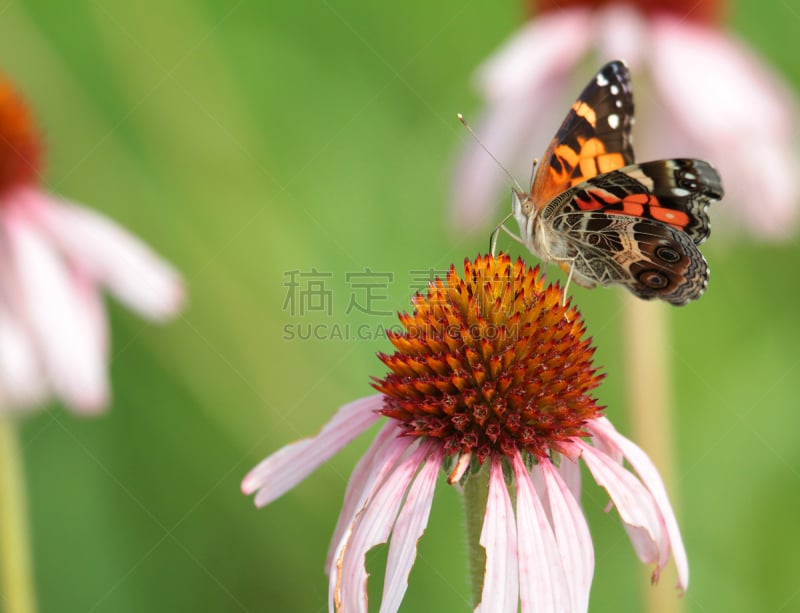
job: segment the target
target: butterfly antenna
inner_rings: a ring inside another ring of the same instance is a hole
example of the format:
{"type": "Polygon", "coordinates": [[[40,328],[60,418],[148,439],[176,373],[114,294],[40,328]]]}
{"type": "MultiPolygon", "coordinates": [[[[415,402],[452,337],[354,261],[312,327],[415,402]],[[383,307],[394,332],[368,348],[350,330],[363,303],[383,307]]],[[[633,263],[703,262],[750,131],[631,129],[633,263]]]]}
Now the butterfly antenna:
{"type": "Polygon", "coordinates": [[[490,156],[501,169],[510,179],[517,189],[521,192],[525,192],[516,179],[491,152],[483,143],[472,129],[461,113],[457,114],[458,119],[475,140],[480,147],[490,156]]]}
{"type": "Polygon", "coordinates": [[[531,185],[533,184],[534,176],[535,176],[536,168],[539,162],[538,158],[534,158],[532,164],[531,173],[529,183],[531,185]]]}

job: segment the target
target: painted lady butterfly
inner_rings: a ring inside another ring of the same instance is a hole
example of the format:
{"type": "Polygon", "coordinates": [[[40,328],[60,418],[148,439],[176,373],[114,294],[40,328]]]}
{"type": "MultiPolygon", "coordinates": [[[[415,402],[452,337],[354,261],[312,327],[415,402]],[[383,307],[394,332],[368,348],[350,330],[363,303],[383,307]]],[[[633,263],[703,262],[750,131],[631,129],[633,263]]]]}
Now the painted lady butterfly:
{"type": "Polygon", "coordinates": [[[629,71],[622,61],[614,61],[605,65],[584,90],[569,112],[536,171],[529,194],[517,189],[512,190],[512,214],[519,222],[520,236],[516,236],[501,223],[492,238],[493,252],[498,230],[503,229],[543,260],[556,262],[581,286],[621,284],[638,297],[646,299],[659,298],[675,305],[682,305],[701,296],[706,287],[709,273],[707,263],[697,247],[710,235],[707,205],[722,198],[723,192],[719,175],[707,162],[691,159],[662,160],[635,164],[632,146],[633,102],[629,71]]]}

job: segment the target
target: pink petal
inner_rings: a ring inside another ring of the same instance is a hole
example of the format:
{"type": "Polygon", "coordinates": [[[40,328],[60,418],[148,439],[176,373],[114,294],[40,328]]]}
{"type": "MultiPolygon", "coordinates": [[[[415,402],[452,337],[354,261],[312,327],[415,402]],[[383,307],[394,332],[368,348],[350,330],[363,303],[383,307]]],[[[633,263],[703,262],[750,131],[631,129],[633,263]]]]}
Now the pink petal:
{"type": "Polygon", "coordinates": [[[603,62],[620,59],[625,61],[629,68],[633,71],[637,70],[643,54],[648,48],[646,24],[641,12],[630,6],[622,4],[613,4],[599,9],[595,13],[596,23],[591,26],[596,33],[598,54],[598,65],[603,62]]]}
{"type": "Polygon", "coordinates": [[[424,532],[428,522],[438,472],[444,455],[437,449],[428,459],[410,489],[393,529],[386,567],[384,590],[380,609],[380,613],[393,613],[397,611],[408,586],[408,577],[416,557],[418,541],[424,532]]]}
{"type": "Polygon", "coordinates": [[[580,500],[581,494],[581,471],[579,463],[568,458],[564,457],[561,461],[558,467],[559,474],[571,492],[575,500],[580,500]]]}
{"type": "Polygon", "coordinates": [[[147,318],[162,321],[176,314],[183,304],[184,292],[182,280],[174,268],[156,254],[140,240],[109,219],[89,209],[63,201],[57,200],[27,189],[22,195],[26,201],[24,205],[32,216],[45,228],[52,238],[69,257],[77,261],[96,280],[103,283],[120,300],[147,318]]]}
{"type": "Polygon", "coordinates": [[[556,542],[552,527],[520,454],[516,452],[512,461],[517,485],[517,542],[519,561],[519,580],[521,609],[522,613],[559,613],[569,609],[570,599],[570,591],[561,557],[556,542]]]}
{"type": "Polygon", "coordinates": [[[571,612],[587,611],[594,566],[594,555],[590,533],[584,516],[577,502],[555,468],[549,460],[543,459],[534,470],[542,470],[550,504],[554,533],[567,578],[572,582],[570,586],[571,612]]]}
{"type": "Polygon", "coordinates": [[[6,408],[27,408],[42,402],[47,395],[48,388],[38,363],[30,334],[19,320],[12,315],[0,301],[0,412],[6,408]]]}
{"type": "Polygon", "coordinates": [[[367,451],[358,462],[349,479],[343,504],[330,545],[326,561],[326,573],[330,575],[333,562],[339,555],[337,548],[343,536],[355,517],[382,483],[386,474],[395,467],[396,462],[413,442],[413,438],[401,437],[402,431],[394,420],[390,420],[383,427],[367,451]]]}
{"type": "Polygon", "coordinates": [[[598,484],[606,489],[619,513],[638,555],[643,562],[656,563],[662,569],[668,560],[669,552],[669,544],[663,519],[656,506],[652,495],[636,477],[621,466],[615,460],[582,442],[583,458],[598,484]]]}
{"type": "Polygon", "coordinates": [[[743,137],[781,136],[791,129],[794,103],[790,95],[777,76],[768,69],[765,63],[731,35],[712,28],[667,16],[661,16],[651,21],[652,76],[665,100],[695,134],[716,138],[741,146],[743,137]]]}
{"type": "MultiPolygon", "coordinates": [[[[329,559],[326,563],[326,572],[329,576],[328,598],[330,611],[334,610],[334,602],[341,602],[340,589],[344,551],[349,545],[365,509],[388,480],[392,479],[398,466],[398,459],[407,458],[407,451],[414,446],[418,439],[399,436],[399,429],[396,424],[390,422],[384,431],[392,434],[384,442],[377,439],[368,452],[373,458],[363,483],[352,491],[355,507],[344,509],[340,515],[334,537],[329,548],[329,559]]],[[[361,474],[368,469],[364,468],[361,474]]]]}
{"type": "Polygon", "coordinates": [[[488,498],[485,517],[479,542],[486,551],[486,567],[480,604],[474,609],[477,613],[500,613],[505,612],[516,613],[519,593],[516,524],[510,499],[503,475],[502,462],[494,457],[491,461],[488,498]]]}
{"type": "MultiPolygon", "coordinates": [[[[753,232],[764,236],[780,238],[789,234],[797,221],[800,190],[796,170],[800,162],[797,135],[797,101],[780,79],[740,41],[717,30],[667,17],[660,17],[652,21],[652,75],[662,98],[679,121],[678,128],[694,135],[693,141],[707,143],[709,161],[719,168],[727,194],[726,200],[738,208],[738,214],[753,232]]],[[[698,155],[696,150],[672,153],[698,155]]]]}
{"type": "Polygon", "coordinates": [[[69,405],[86,412],[97,412],[106,406],[109,395],[104,345],[98,332],[106,324],[98,320],[99,314],[91,289],[86,286],[82,279],[67,268],[48,242],[29,222],[20,215],[16,207],[7,204],[2,220],[16,271],[19,288],[33,336],[42,352],[43,364],[55,390],[69,405]]]}
{"type": "Polygon", "coordinates": [[[481,65],[476,73],[480,89],[489,100],[502,100],[541,93],[545,84],[555,76],[561,77],[572,70],[591,45],[591,38],[586,36],[592,17],[591,11],[584,9],[573,9],[548,13],[526,23],[504,46],[481,65]]]}
{"type": "Polygon", "coordinates": [[[723,205],[731,205],[731,210],[725,213],[757,236],[770,239],[787,239],[794,235],[800,210],[800,182],[797,171],[800,166],[800,158],[796,143],[761,140],[751,140],[745,150],[730,150],[710,154],[716,155],[718,170],[723,178],[726,195],[723,205]]]}
{"type": "Polygon", "coordinates": [[[631,441],[616,431],[611,422],[604,418],[592,421],[589,427],[594,435],[605,439],[609,444],[617,445],[652,495],[665,522],[672,552],[678,573],[678,588],[684,591],[688,588],[689,578],[688,560],[675,515],[668,499],[667,493],[660,475],[650,459],[644,451],[631,441]]]}
{"type": "Polygon", "coordinates": [[[341,407],[333,417],[315,437],[300,440],[285,447],[267,458],[249,472],[242,482],[241,488],[244,494],[248,495],[258,490],[255,500],[256,506],[261,507],[274,500],[303,480],[312,472],[374,423],[380,416],[376,411],[382,407],[382,395],[379,394],[357,400],[341,407]]]}
{"type": "Polygon", "coordinates": [[[337,610],[352,613],[367,613],[367,580],[368,574],[365,567],[366,553],[374,547],[387,541],[395,522],[401,504],[415,474],[425,459],[430,450],[430,444],[422,444],[403,460],[386,480],[375,495],[359,513],[352,524],[352,531],[349,538],[343,545],[337,561],[337,573],[332,573],[336,578],[334,593],[334,600],[337,610]]]}

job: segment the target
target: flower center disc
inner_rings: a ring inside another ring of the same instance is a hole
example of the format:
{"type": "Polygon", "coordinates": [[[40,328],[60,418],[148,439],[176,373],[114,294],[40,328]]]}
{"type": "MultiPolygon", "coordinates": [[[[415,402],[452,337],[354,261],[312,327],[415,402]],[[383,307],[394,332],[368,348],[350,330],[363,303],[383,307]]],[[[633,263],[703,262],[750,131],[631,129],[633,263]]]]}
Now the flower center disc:
{"type": "Polygon", "coordinates": [[[0,194],[5,193],[8,189],[24,184],[35,182],[39,174],[41,153],[41,144],[29,109],[8,81],[0,78],[0,194]]]}
{"type": "Polygon", "coordinates": [[[593,348],[577,309],[561,305],[563,294],[558,285],[546,285],[538,267],[532,269],[519,260],[514,263],[503,253],[496,258],[487,256],[465,261],[463,277],[452,266],[445,279],[432,282],[426,297],[418,294],[413,299],[414,313],[399,316],[405,333],[388,333],[396,353],[378,355],[391,371],[384,379],[376,379],[372,385],[385,395],[383,414],[403,423],[406,435],[441,439],[448,454],[474,453],[481,462],[492,453],[511,455],[516,448],[542,457],[561,442],[583,434],[582,427],[586,420],[598,417],[602,408],[587,394],[598,385],[602,377],[592,365],[593,348]]]}

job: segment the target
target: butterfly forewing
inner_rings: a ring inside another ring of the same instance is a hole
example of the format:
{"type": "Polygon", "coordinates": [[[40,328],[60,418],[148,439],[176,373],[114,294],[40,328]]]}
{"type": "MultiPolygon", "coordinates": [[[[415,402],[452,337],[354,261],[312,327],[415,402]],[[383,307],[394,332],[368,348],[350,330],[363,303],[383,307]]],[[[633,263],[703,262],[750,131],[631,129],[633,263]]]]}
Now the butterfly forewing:
{"type": "Polygon", "coordinates": [[[531,196],[537,208],[542,208],[552,199],[569,188],[590,178],[631,164],[634,160],[631,135],[631,128],[633,121],[633,99],[629,71],[622,61],[614,61],[605,65],[587,86],[573,105],[546,152],[536,173],[531,190],[531,196]]]}

